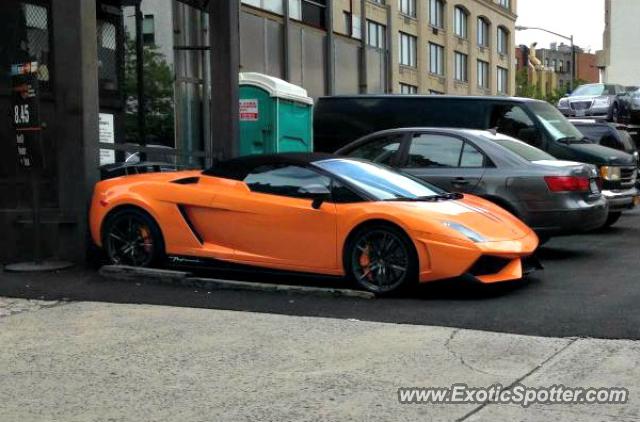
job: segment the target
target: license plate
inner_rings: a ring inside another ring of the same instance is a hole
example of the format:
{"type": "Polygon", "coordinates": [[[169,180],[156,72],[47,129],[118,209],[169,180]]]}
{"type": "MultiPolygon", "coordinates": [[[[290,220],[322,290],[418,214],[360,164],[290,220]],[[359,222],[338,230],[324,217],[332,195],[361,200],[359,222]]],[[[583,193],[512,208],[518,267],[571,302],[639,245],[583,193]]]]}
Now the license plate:
{"type": "MultiPolygon", "coordinates": [[[[591,179],[590,184],[590,189],[592,193],[599,193],[600,191],[597,181],[593,179],[591,179]]],[[[636,197],[636,199],[640,198],[640,197],[636,197]]]]}
{"type": "Polygon", "coordinates": [[[586,110],[576,110],[575,113],[576,117],[582,117],[586,116],[586,110]]]}

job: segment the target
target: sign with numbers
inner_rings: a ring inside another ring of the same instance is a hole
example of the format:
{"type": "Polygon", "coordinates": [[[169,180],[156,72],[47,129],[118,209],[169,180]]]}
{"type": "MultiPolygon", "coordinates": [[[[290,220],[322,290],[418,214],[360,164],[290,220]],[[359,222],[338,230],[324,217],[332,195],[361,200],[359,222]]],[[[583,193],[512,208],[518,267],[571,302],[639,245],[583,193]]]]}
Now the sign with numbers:
{"type": "Polygon", "coordinates": [[[14,64],[11,69],[12,81],[12,114],[14,127],[16,131],[16,140],[18,160],[23,167],[32,167],[37,163],[43,162],[40,153],[41,147],[40,143],[42,127],[39,114],[38,62],[28,62],[30,63],[14,64]]]}

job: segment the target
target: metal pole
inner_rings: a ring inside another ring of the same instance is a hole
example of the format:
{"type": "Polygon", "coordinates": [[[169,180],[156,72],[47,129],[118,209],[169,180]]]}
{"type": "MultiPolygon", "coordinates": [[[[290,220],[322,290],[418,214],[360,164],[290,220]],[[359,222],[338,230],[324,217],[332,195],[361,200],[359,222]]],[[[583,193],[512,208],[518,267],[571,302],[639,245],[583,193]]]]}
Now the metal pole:
{"type": "MultiPolygon", "coordinates": [[[[144,49],[143,28],[144,18],[141,9],[141,0],[135,4],[136,32],[136,55],[137,77],[137,89],[138,109],[137,113],[139,141],[140,145],[145,146],[146,144],[146,132],[145,109],[145,104],[146,102],[145,95],[144,64],[144,49]]],[[[140,161],[146,161],[146,153],[140,153],[140,161]]]]}
{"type": "Polygon", "coordinates": [[[325,64],[325,73],[326,87],[325,91],[327,95],[335,95],[335,40],[334,31],[333,8],[333,1],[328,1],[325,7],[326,37],[325,44],[325,53],[326,57],[325,64]]]}
{"type": "Polygon", "coordinates": [[[42,256],[41,233],[41,222],[40,201],[37,170],[33,168],[30,169],[30,173],[32,196],[33,226],[34,234],[33,238],[34,244],[34,261],[36,265],[41,265],[43,260],[42,256]]]}
{"type": "Polygon", "coordinates": [[[570,84],[570,89],[572,93],[574,89],[575,70],[576,66],[575,61],[574,37],[572,34],[570,38],[571,46],[571,53],[570,84]]]}
{"type": "Polygon", "coordinates": [[[368,71],[367,54],[368,44],[367,40],[368,36],[368,30],[366,8],[367,0],[361,0],[360,4],[361,12],[360,16],[361,24],[361,54],[360,61],[361,59],[360,76],[360,93],[366,94],[368,91],[368,71]]]}
{"type": "Polygon", "coordinates": [[[290,43],[290,39],[291,25],[289,0],[283,0],[283,20],[284,24],[283,26],[284,30],[283,37],[284,63],[284,79],[289,82],[291,82],[291,60],[290,43]]]}
{"type": "Polygon", "coordinates": [[[239,80],[240,58],[240,1],[223,1],[217,0],[209,2],[209,31],[211,51],[210,56],[212,101],[211,110],[212,150],[215,159],[223,159],[237,156],[239,149],[239,80]]]}

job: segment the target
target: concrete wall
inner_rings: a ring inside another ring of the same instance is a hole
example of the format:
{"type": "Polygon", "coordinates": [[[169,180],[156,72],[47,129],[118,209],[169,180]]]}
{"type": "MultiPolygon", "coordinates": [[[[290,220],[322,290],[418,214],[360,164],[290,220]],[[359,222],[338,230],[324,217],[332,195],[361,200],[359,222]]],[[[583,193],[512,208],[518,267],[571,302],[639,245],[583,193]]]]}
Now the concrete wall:
{"type": "Polygon", "coordinates": [[[604,74],[605,82],[627,85],[640,85],[640,57],[637,53],[637,41],[640,37],[640,26],[637,19],[640,15],[640,0],[607,0],[606,26],[604,37],[604,42],[606,67],[604,74]]]}

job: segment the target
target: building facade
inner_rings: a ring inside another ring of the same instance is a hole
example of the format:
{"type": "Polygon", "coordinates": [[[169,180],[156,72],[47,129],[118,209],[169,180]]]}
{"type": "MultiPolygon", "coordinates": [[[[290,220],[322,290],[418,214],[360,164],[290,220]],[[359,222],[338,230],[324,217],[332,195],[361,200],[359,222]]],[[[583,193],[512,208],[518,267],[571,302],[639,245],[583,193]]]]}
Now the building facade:
{"type": "Polygon", "coordinates": [[[602,71],[602,78],[604,82],[633,86],[640,84],[640,58],[636,53],[636,42],[640,37],[640,25],[638,25],[638,16],[640,16],[640,2],[636,0],[605,0],[605,29],[603,39],[603,53],[599,65],[602,71]]]}
{"type": "Polygon", "coordinates": [[[315,97],[330,94],[381,93],[483,95],[513,95],[515,82],[515,64],[513,49],[517,5],[515,0],[289,0],[287,4],[281,0],[243,0],[241,63],[243,70],[258,71],[278,76],[303,86],[315,97]],[[288,20],[285,37],[288,42],[280,48],[277,44],[277,25],[288,20]],[[293,67],[287,75],[281,63],[288,60],[293,67]],[[324,51],[322,37],[329,37],[332,44],[324,51]],[[330,8],[328,17],[320,18],[324,8],[330,8]],[[315,51],[313,59],[305,53],[308,47],[315,51]],[[256,45],[255,39],[264,39],[264,45],[256,45]],[[289,19],[282,19],[288,7],[289,19]],[[308,66],[305,60],[317,60],[308,66]],[[318,70],[323,70],[324,75],[317,75],[318,70]]]}
{"type": "Polygon", "coordinates": [[[39,192],[41,239],[39,246],[43,256],[79,262],[86,257],[89,244],[87,223],[89,205],[94,184],[100,179],[100,164],[104,156],[120,162],[126,152],[152,153],[153,149],[139,133],[131,133],[129,125],[131,113],[144,117],[147,133],[153,135],[153,114],[146,111],[160,90],[170,97],[164,105],[185,117],[179,122],[196,121],[183,138],[193,140],[173,151],[180,157],[201,166],[212,159],[233,156],[238,140],[239,3],[219,0],[184,0],[173,2],[174,10],[185,15],[184,21],[194,25],[193,15],[201,18],[195,29],[164,24],[163,30],[178,41],[169,49],[190,54],[173,76],[145,54],[139,54],[142,72],[136,70],[136,34],[127,34],[127,23],[133,12],[139,17],[142,46],[150,43],[150,29],[144,18],[150,11],[136,13],[137,0],[1,0],[0,5],[0,116],[0,190],[0,264],[34,258],[34,242],[33,193],[39,192]],[[39,101],[37,129],[41,129],[38,139],[34,139],[32,152],[39,164],[28,169],[18,157],[21,153],[13,115],[14,92],[11,75],[15,64],[38,62],[39,101]],[[169,89],[154,83],[147,76],[158,71],[169,84],[169,89]],[[136,95],[135,80],[141,81],[143,95],[136,95]],[[204,113],[209,126],[202,127],[204,113]],[[148,99],[143,107],[137,107],[141,100],[148,99]],[[173,79],[180,88],[172,89],[173,79]],[[132,42],[127,42],[127,36],[133,36],[132,42]]]}

